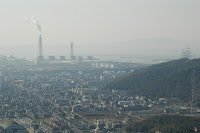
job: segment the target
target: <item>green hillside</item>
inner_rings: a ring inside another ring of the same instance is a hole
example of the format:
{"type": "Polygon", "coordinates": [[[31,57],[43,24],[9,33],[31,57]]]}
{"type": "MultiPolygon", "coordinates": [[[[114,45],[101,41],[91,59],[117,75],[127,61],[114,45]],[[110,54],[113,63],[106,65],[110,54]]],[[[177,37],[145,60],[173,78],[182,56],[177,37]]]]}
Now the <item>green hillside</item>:
{"type": "Polygon", "coordinates": [[[194,128],[198,128],[197,129],[198,132],[200,129],[200,120],[199,118],[191,117],[176,115],[163,115],[159,116],[155,116],[143,121],[139,122],[132,123],[132,124],[126,127],[126,132],[138,133],[154,133],[157,131],[159,131],[163,133],[192,133],[194,132],[194,128]]]}
{"type": "Polygon", "coordinates": [[[192,71],[193,73],[194,69],[197,76],[200,72],[200,59],[188,60],[190,59],[178,59],[180,60],[176,60],[159,64],[153,65],[148,67],[117,78],[110,82],[106,87],[106,89],[128,90],[131,90],[134,94],[141,95],[149,97],[178,97],[182,99],[186,100],[191,97],[191,89],[192,85],[191,83],[192,71]]]}

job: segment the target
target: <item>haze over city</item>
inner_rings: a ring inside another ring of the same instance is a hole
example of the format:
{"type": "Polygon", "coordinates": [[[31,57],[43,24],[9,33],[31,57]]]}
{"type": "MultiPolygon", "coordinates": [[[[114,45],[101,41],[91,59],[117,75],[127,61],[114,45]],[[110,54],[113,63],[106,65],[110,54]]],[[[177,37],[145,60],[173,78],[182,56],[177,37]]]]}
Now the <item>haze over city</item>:
{"type": "Polygon", "coordinates": [[[188,133],[197,133],[200,128],[200,40],[200,0],[0,0],[0,98],[0,133],[188,133]]]}
{"type": "Polygon", "coordinates": [[[124,1],[120,0],[101,0],[97,1],[89,0],[79,1],[67,0],[61,0],[57,1],[53,0],[20,0],[16,1],[10,0],[1,0],[0,11],[1,18],[0,33],[0,53],[8,55],[13,54],[18,57],[29,57],[36,58],[38,51],[38,31],[29,23],[25,19],[34,16],[38,20],[41,26],[43,39],[44,55],[62,55],[70,53],[70,44],[72,40],[74,42],[75,52],[78,55],[145,55],[150,56],[153,52],[155,56],[161,54],[165,55],[170,54],[174,56],[177,56],[182,53],[180,51],[188,45],[196,56],[198,53],[200,40],[199,36],[200,32],[200,15],[199,0],[189,1],[191,0],[150,0],[152,1],[146,0],[128,0],[124,1]]]}

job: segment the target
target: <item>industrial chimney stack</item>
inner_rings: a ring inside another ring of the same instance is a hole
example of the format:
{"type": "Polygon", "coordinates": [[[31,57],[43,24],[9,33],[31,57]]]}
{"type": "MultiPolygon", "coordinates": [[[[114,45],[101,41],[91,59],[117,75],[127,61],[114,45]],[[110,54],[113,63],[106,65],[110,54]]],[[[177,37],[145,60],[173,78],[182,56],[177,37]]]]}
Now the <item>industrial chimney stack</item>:
{"type": "Polygon", "coordinates": [[[42,42],[42,37],[40,33],[39,38],[39,51],[38,60],[43,60],[43,55],[42,42]]]}
{"type": "Polygon", "coordinates": [[[70,56],[71,60],[75,60],[76,59],[76,55],[75,57],[74,55],[73,42],[71,42],[71,51],[70,56]]]}
{"type": "Polygon", "coordinates": [[[71,42],[71,55],[69,56],[73,57],[74,56],[73,53],[73,42],[71,42]]]}

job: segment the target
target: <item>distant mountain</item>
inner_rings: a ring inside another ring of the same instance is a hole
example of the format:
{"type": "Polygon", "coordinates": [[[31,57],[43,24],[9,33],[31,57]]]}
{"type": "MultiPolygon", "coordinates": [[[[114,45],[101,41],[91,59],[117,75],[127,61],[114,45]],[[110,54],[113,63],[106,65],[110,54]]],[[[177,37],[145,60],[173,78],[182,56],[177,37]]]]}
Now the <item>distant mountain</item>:
{"type": "Polygon", "coordinates": [[[119,42],[115,44],[112,44],[113,48],[112,47],[112,51],[113,49],[119,53],[121,51],[122,53],[122,51],[127,54],[127,53],[130,54],[148,55],[152,55],[152,56],[156,55],[169,56],[179,56],[181,52],[181,48],[182,49],[186,47],[186,45],[183,41],[166,38],[152,38],[150,39],[142,39],[132,40],[124,42],[119,42]]]}
{"type": "Polygon", "coordinates": [[[154,133],[157,131],[159,131],[163,133],[194,133],[196,128],[196,130],[200,130],[198,128],[200,123],[200,119],[198,118],[176,115],[163,115],[159,116],[155,116],[148,119],[140,122],[136,122],[126,127],[126,131],[128,132],[137,133],[154,133]]]}
{"type": "Polygon", "coordinates": [[[183,42],[185,41],[171,39],[169,38],[151,38],[149,39],[140,39],[125,41],[118,42],[105,44],[96,44],[86,45],[79,44],[75,44],[76,47],[75,48],[77,53],[80,53],[94,55],[125,55],[144,56],[162,56],[166,57],[170,56],[176,56],[176,57],[181,55],[181,50],[187,47],[187,43],[183,42]]]}
{"type": "Polygon", "coordinates": [[[122,76],[115,79],[109,83],[106,87],[108,89],[126,90],[130,90],[135,94],[137,94],[149,97],[156,97],[154,98],[163,97],[179,97],[180,99],[187,100],[192,97],[191,96],[191,90],[192,86],[191,82],[191,78],[193,70],[195,70],[196,74],[196,75],[200,73],[200,59],[195,59],[191,60],[187,59],[178,59],[180,60],[176,60],[163,63],[150,66],[146,68],[138,70],[127,75],[122,76]]]}

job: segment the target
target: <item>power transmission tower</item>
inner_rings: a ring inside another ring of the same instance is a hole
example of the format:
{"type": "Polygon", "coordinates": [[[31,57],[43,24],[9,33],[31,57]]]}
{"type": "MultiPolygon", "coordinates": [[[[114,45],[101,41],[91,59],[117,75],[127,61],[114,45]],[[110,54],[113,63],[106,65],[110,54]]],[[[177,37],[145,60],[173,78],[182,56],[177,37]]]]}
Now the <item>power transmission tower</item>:
{"type": "Polygon", "coordinates": [[[182,58],[192,59],[191,58],[191,51],[189,45],[186,49],[182,49],[182,58]]]}
{"type": "Polygon", "coordinates": [[[191,78],[192,88],[192,95],[191,99],[192,97],[191,102],[191,116],[193,113],[193,108],[197,109],[197,81],[195,73],[195,70],[193,70],[191,78]]]}

